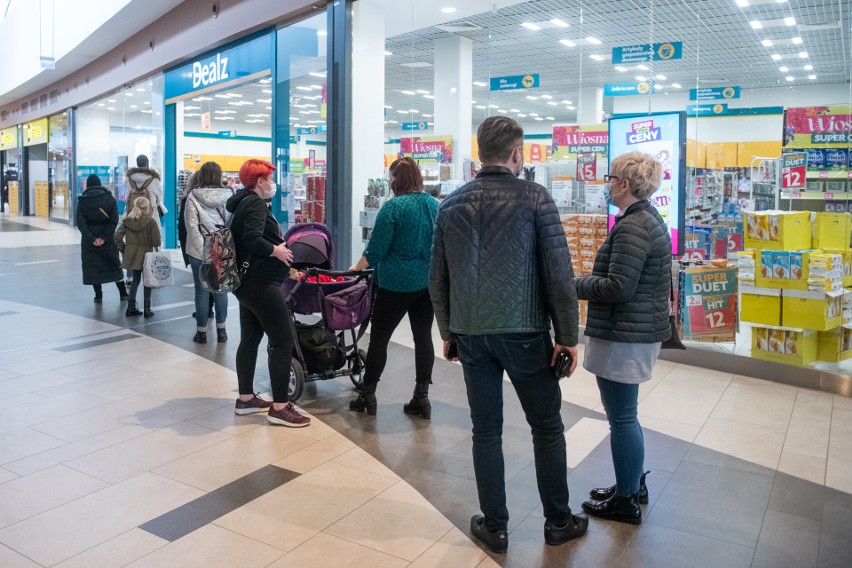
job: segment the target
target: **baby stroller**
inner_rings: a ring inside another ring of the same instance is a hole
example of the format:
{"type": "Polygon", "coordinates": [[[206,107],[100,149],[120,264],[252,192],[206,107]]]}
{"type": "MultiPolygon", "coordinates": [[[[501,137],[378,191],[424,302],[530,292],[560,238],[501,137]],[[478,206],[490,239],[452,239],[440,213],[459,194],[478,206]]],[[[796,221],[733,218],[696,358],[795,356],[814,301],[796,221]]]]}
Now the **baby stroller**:
{"type": "Polygon", "coordinates": [[[317,223],[293,225],[283,236],[286,244],[293,254],[291,276],[281,285],[290,310],[290,324],[295,341],[289,388],[290,400],[298,400],[302,395],[305,383],[348,375],[357,389],[362,385],[367,352],[357,346],[369,322],[372,305],[372,270],[358,272],[334,271],[333,246],[330,233],[324,225],[317,223]],[[296,314],[307,315],[321,314],[317,323],[307,323],[296,318],[296,314]],[[347,343],[347,331],[351,337],[351,343],[347,343]]]}

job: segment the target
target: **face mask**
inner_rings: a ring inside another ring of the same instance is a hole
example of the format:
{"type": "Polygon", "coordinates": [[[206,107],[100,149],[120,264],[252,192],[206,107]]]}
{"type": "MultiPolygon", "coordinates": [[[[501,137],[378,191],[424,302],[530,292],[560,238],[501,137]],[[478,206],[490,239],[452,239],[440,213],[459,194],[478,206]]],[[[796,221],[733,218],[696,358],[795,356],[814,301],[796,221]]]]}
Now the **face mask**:
{"type": "Polygon", "coordinates": [[[613,198],[611,194],[611,183],[605,183],[603,189],[603,194],[605,201],[608,205],[614,205],[613,198]]]}

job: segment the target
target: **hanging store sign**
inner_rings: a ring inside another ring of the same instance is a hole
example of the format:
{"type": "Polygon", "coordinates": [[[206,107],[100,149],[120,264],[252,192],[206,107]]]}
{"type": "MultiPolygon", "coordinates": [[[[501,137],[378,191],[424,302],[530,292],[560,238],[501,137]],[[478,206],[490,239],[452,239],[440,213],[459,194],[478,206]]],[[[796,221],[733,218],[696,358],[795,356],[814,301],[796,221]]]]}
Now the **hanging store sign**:
{"type": "Polygon", "coordinates": [[[206,131],[210,130],[211,126],[211,114],[208,112],[202,113],[200,119],[202,131],[206,131]]]}
{"type": "Polygon", "coordinates": [[[402,125],[402,131],[409,131],[428,130],[432,126],[427,122],[403,122],[402,125]]]}
{"type": "Polygon", "coordinates": [[[180,67],[165,74],[164,93],[167,104],[206,92],[217,90],[269,75],[272,69],[274,52],[273,35],[265,34],[251,41],[207,55],[180,67]]]}
{"type": "Polygon", "coordinates": [[[834,146],[840,147],[847,146],[852,140],[852,106],[846,105],[830,106],[791,108],[786,109],[785,114],[784,146],[791,148],[829,147],[834,146]]]}
{"type": "Polygon", "coordinates": [[[47,143],[48,139],[49,126],[48,125],[48,118],[43,118],[23,124],[22,128],[23,136],[23,146],[25,147],[47,143]]]}
{"type": "Polygon", "coordinates": [[[18,144],[18,130],[17,126],[15,126],[0,130],[0,151],[3,151],[17,148],[18,144]]]}
{"type": "Polygon", "coordinates": [[[597,179],[596,167],[597,155],[596,153],[581,153],[577,155],[577,173],[576,177],[577,181],[587,182],[594,181],[597,179]]]}
{"type": "Polygon", "coordinates": [[[490,91],[519,90],[537,88],[540,86],[540,79],[539,74],[528,74],[524,75],[499,77],[493,77],[490,81],[490,91]]]}
{"type": "Polygon", "coordinates": [[[664,43],[646,44],[616,47],[612,48],[612,64],[628,64],[652,61],[660,61],[682,59],[682,42],[662,42],[664,43]]]}
{"type": "Polygon", "coordinates": [[[656,92],[653,81],[643,81],[639,82],[611,83],[604,84],[604,96],[618,96],[643,95],[656,92]]]}
{"type": "Polygon", "coordinates": [[[609,136],[606,125],[600,125],[555,125],[553,129],[551,155],[552,160],[563,160],[570,159],[580,153],[588,153],[607,154],[609,136]]]}
{"type": "Polygon", "coordinates": [[[409,157],[423,164],[453,164],[453,136],[433,136],[431,137],[405,137],[400,139],[400,153],[402,157],[409,157]]]}
{"type": "Polygon", "coordinates": [[[727,104],[718,103],[714,105],[688,105],[686,111],[690,117],[697,116],[714,116],[727,114],[728,106],[727,104]]]}
{"type": "Polygon", "coordinates": [[[789,152],[782,154],[782,189],[790,190],[803,188],[806,186],[807,154],[804,152],[789,152]]]}
{"type": "Polygon", "coordinates": [[[315,127],[302,127],[297,129],[297,134],[301,136],[304,135],[312,135],[327,132],[327,126],[323,124],[315,127]]]}
{"type": "Polygon", "coordinates": [[[741,94],[739,86],[729,86],[725,87],[703,88],[690,89],[690,100],[695,101],[728,100],[733,99],[739,99],[741,94]]]}

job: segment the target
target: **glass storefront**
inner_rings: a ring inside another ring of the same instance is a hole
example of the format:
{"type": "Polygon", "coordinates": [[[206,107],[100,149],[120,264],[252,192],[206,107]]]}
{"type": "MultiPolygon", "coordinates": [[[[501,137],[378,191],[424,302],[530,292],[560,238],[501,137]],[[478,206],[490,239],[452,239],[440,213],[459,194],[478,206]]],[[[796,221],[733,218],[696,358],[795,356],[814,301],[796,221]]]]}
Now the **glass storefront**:
{"type": "Polygon", "coordinates": [[[48,120],[49,131],[48,146],[48,182],[49,216],[52,220],[58,220],[66,222],[70,221],[71,207],[69,189],[72,183],[71,160],[71,148],[69,132],[69,115],[68,111],[59,114],[50,116],[48,120]]]}

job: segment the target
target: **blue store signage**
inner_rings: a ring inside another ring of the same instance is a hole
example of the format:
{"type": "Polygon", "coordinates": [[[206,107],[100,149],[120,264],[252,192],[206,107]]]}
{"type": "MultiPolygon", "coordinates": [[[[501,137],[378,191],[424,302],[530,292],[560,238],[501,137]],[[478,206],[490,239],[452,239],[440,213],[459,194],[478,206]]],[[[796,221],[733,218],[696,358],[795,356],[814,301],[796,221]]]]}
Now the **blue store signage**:
{"type": "Polygon", "coordinates": [[[327,127],[325,124],[321,124],[315,127],[302,127],[297,129],[297,134],[301,136],[302,135],[310,135],[327,132],[327,127]]]}
{"type": "Polygon", "coordinates": [[[273,35],[265,34],[253,40],[209,54],[166,73],[165,77],[164,94],[167,104],[202,93],[219,89],[270,74],[273,62],[273,35]]]}
{"type": "Polygon", "coordinates": [[[691,105],[687,106],[687,116],[705,116],[722,115],[726,114],[728,110],[728,105],[726,104],[718,103],[714,105],[691,105]]]}
{"type": "Polygon", "coordinates": [[[523,75],[500,77],[493,77],[490,81],[490,91],[519,90],[537,88],[540,86],[540,81],[539,74],[527,74],[523,75]]]}
{"type": "Polygon", "coordinates": [[[403,122],[402,125],[402,131],[411,131],[426,130],[431,128],[431,124],[427,122],[403,122]]]}
{"type": "Polygon", "coordinates": [[[604,84],[604,96],[616,96],[639,95],[643,95],[651,93],[654,89],[653,81],[644,81],[640,82],[614,83],[604,84]]]}
{"type": "Polygon", "coordinates": [[[628,64],[652,61],[660,61],[682,59],[682,42],[665,42],[663,43],[649,44],[615,47],[612,50],[612,64],[628,64]]]}
{"type": "Polygon", "coordinates": [[[728,86],[726,87],[702,88],[694,89],[690,89],[690,100],[697,101],[724,100],[736,99],[740,98],[740,86],[728,86]]]}

